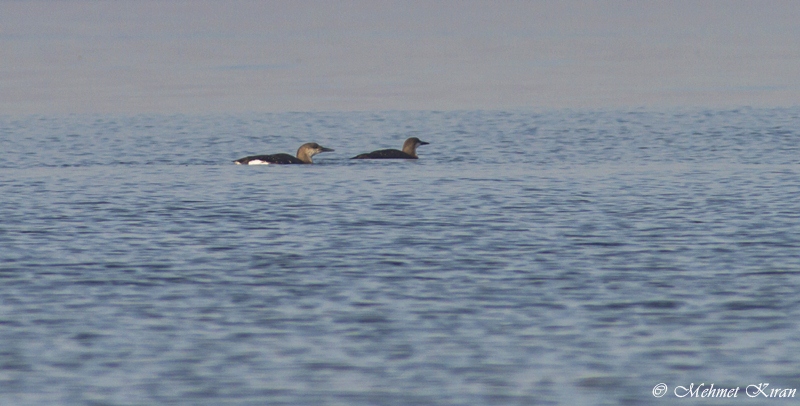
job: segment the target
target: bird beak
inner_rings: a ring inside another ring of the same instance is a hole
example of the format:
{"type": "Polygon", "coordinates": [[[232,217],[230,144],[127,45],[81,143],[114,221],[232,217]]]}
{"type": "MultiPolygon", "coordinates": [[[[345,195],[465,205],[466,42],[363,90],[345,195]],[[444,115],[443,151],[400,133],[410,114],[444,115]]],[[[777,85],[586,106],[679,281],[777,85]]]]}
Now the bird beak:
{"type": "Polygon", "coordinates": [[[420,141],[419,144],[422,145],[426,145],[430,144],[428,142],[420,141]]]}
{"type": "Polygon", "coordinates": [[[323,147],[321,147],[320,151],[323,152],[329,152],[334,151],[334,149],[323,147]]]}

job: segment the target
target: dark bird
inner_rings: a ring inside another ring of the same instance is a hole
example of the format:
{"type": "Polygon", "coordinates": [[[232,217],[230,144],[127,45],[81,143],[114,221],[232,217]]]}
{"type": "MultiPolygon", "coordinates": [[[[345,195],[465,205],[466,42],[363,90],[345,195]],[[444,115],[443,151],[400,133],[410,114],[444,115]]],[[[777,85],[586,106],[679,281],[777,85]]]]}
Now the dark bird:
{"type": "Polygon", "coordinates": [[[332,149],[323,147],[316,143],[307,143],[300,146],[295,157],[288,154],[282,153],[270,155],[258,155],[245,157],[234,161],[236,164],[247,165],[287,164],[312,164],[312,157],[317,154],[324,152],[335,151],[332,149]]]}
{"type": "Polygon", "coordinates": [[[407,139],[403,144],[402,151],[394,149],[389,149],[379,150],[368,153],[360,154],[350,159],[418,159],[416,152],[416,148],[421,145],[427,145],[430,143],[422,141],[415,137],[407,139]]]}

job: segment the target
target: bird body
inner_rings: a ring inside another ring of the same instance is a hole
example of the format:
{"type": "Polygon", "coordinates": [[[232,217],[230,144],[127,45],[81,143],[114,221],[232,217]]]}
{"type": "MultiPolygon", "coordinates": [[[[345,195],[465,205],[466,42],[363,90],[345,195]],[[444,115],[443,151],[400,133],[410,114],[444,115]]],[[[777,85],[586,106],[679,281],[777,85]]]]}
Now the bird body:
{"type": "Polygon", "coordinates": [[[335,151],[332,149],[323,147],[316,143],[305,143],[298,149],[296,157],[285,153],[274,154],[270,155],[259,155],[249,156],[233,161],[237,164],[246,165],[288,164],[309,164],[313,163],[312,158],[315,155],[322,152],[335,151]]]}
{"type": "Polygon", "coordinates": [[[350,159],[418,159],[416,152],[416,147],[423,145],[427,145],[430,143],[422,141],[415,137],[413,137],[408,139],[404,142],[402,150],[390,149],[378,150],[368,153],[360,154],[350,159]]]}

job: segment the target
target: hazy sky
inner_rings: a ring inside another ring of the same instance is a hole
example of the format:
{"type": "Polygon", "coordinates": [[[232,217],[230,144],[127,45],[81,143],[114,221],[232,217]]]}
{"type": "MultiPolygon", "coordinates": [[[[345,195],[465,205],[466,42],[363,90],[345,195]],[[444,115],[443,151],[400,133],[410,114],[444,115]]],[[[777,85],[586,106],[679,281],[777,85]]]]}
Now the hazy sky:
{"type": "Polygon", "coordinates": [[[800,104],[800,1],[352,1],[0,1],[0,114],[103,113],[197,113],[266,111],[429,109],[588,108],[699,106],[783,106],[800,104]]]}

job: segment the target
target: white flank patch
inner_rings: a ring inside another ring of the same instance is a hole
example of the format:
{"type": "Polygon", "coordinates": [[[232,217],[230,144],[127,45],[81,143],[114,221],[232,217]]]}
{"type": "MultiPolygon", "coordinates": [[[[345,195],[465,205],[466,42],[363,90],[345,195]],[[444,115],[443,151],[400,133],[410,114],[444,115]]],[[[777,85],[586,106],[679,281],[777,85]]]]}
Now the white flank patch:
{"type": "Polygon", "coordinates": [[[252,160],[248,162],[248,165],[268,165],[269,163],[270,162],[259,160],[252,160]]]}

